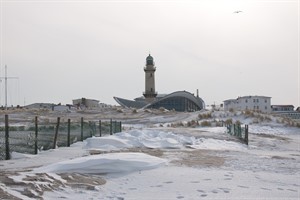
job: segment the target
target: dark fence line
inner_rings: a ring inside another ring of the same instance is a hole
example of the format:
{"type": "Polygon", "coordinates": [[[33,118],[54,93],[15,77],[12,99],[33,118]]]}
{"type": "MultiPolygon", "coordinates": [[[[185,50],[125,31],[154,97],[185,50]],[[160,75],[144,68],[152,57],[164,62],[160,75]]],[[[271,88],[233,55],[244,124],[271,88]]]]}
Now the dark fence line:
{"type": "Polygon", "coordinates": [[[244,125],[244,127],[240,126],[242,125],[238,123],[239,124],[226,124],[227,129],[227,133],[236,137],[246,144],[247,146],[248,144],[248,125],[244,125]]]}
{"type": "Polygon", "coordinates": [[[85,121],[84,118],[81,118],[80,122],[72,122],[69,118],[66,123],[62,121],[59,116],[56,123],[39,123],[38,119],[39,118],[35,116],[34,123],[28,126],[9,126],[9,119],[8,115],[5,115],[5,123],[4,127],[0,125],[0,160],[9,160],[11,157],[11,152],[27,153],[32,154],[38,154],[38,151],[51,149],[55,149],[57,147],[68,147],[72,144],[78,141],[82,141],[88,138],[93,136],[97,136],[101,137],[106,134],[112,135],[114,133],[121,132],[122,128],[122,123],[119,121],[113,121],[112,119],[109,121],[85,121]]]}

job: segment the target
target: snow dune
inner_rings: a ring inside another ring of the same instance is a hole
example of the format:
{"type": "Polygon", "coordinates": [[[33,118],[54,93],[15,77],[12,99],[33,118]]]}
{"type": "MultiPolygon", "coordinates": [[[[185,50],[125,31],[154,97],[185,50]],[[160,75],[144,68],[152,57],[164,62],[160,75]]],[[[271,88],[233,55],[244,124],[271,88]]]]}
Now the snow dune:
{"type": "Polygon", "coordinates": [[[85,149],[95,149],[104,151],[117,150],[129,148],[134,148],[138,147],[140,148],[163,149],[182,149],[187,147],[191,148],[200,149],[223,150],[243,150],[246,148],[244,144],[229,141],[213,139],[198,138],[176,134],[175,133],[156,130],[133,130],[131,131],[118,133],[112,136],[104,137],[99,138],[99,137],[88,138],[86,141],[85,149]]]}
{"type": "Polygon", "coordinates": [[[151,169],[164,165],[166,162],[166,160],[152,156],[142,153],[112,153],[108,154],[103,154],[84,157],[74,159],[52,164],[44,167],[37,168],[32,172],[37,173],[63,173],[67,172],[71,173],[71,172],[91,174],[103,174],[114,173],[131,172],[135,171],[151,169]]]}

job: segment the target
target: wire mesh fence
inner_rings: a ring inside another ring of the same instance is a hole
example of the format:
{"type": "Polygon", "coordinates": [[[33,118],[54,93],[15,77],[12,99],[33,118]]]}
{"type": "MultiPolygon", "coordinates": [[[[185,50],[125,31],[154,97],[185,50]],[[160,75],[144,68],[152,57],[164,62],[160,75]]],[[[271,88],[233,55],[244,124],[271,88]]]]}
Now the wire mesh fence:
{"type": "Polygon", "coordinates": [[[248,125],[243,126],[245,127],[240,126],[242,125],[238,123],[236,124],[229,124],[225,125],[227,126],[227,133],[229,133],[229,134],[234,136],[238,138],[243,142],[248,145],[248,125]]]}
{"type": "Polygon", "coordinates": [[[32,154],[36,154],[42,150],[47,150],[58,147],[67,147],[74,143],[78,141],[82,141],[90,137],[95,136],[100,137],[108,134],[112,135],[114,133],[121,132],[122,128],[121,122],[113,121],[114,120],[106,121],[88,121],[81,118],[81,122],[73,122],[69,119],[65,122],[60,122],[60,118],[57,118],[57,122],[52,122],[42,123],[38,122],[38,118],[36,117],[31,124],[24,126],[9,126],[8,115],[4,126],[0,126],[0,160],[6,160],[10,159],[11,152],[15,152],[32,154]]]}

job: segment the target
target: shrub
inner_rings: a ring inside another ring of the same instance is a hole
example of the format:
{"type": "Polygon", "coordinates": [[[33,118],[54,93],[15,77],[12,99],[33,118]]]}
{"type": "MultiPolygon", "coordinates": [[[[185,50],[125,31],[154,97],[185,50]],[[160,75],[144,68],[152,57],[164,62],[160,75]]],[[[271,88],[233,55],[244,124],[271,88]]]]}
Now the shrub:
{"type": "Polygon", "coordinates": [[[201,124],[201,126],[211,126],[211,122],[207,121],[202,121],[201,124]]]}
{"type": "Polygon", "coordinates": [[[190,127],[197,127],[195,126],[199,125],[198,121],[193,120],[188,122],[187,121],[187,126],[190,127]]]}
{"type": "Polygon", "coordinates": [[[203,119],[207,119],[212,118],[212,117],[211,113],[205,113],[203,114],[199,114],[198,117],[200,120],[203,119]]]}
{"type": "Polygon", "coordinates": [[[133,113],[137,113],[137,109],[135,109],[131,112],[133,113]]]}
{"type": "Polygon", "coordinates": [[[231,118],[229,120],[228,118],[225,122],[225,124],[232,124],[233,122],[231,118]]]}
{"type": "Polygon", "coordinates": [[[117,112],[122,113],[123,113],[123,110],[121,109],[117,109],[117,112]]]}

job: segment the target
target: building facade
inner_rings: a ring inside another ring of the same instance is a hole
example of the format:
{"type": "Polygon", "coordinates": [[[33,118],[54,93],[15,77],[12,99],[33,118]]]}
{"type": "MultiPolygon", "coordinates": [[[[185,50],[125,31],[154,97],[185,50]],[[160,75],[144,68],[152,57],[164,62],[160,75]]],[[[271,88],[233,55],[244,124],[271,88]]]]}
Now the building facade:
{"type": "Polygon", "coordinates": [[[272,108],[272,112],[287,112],[294,111],[294,106],[292,105],[272,105],[271,108],[272,108]]]}
{"type": "Polygon", "coordinates": [[[99,101],[97,100],[82,98],[81,99],[77,99],[73,100],[73,105],[78,107],[82,107],[83,106],[87,108],[94,108],[99,107],[99,101]]]}
{"type": "Polygon", "coordinates": [[[238,99],[233,99],[225,100],[224,103],[224,109],[225,111],[236,110],[240,111],[251,110],[257,111],[265,113],[269,113],[272,111],[271,108],[271,97],[261,96],[245,96],[241,97],[236,98],[238,99]]]}

